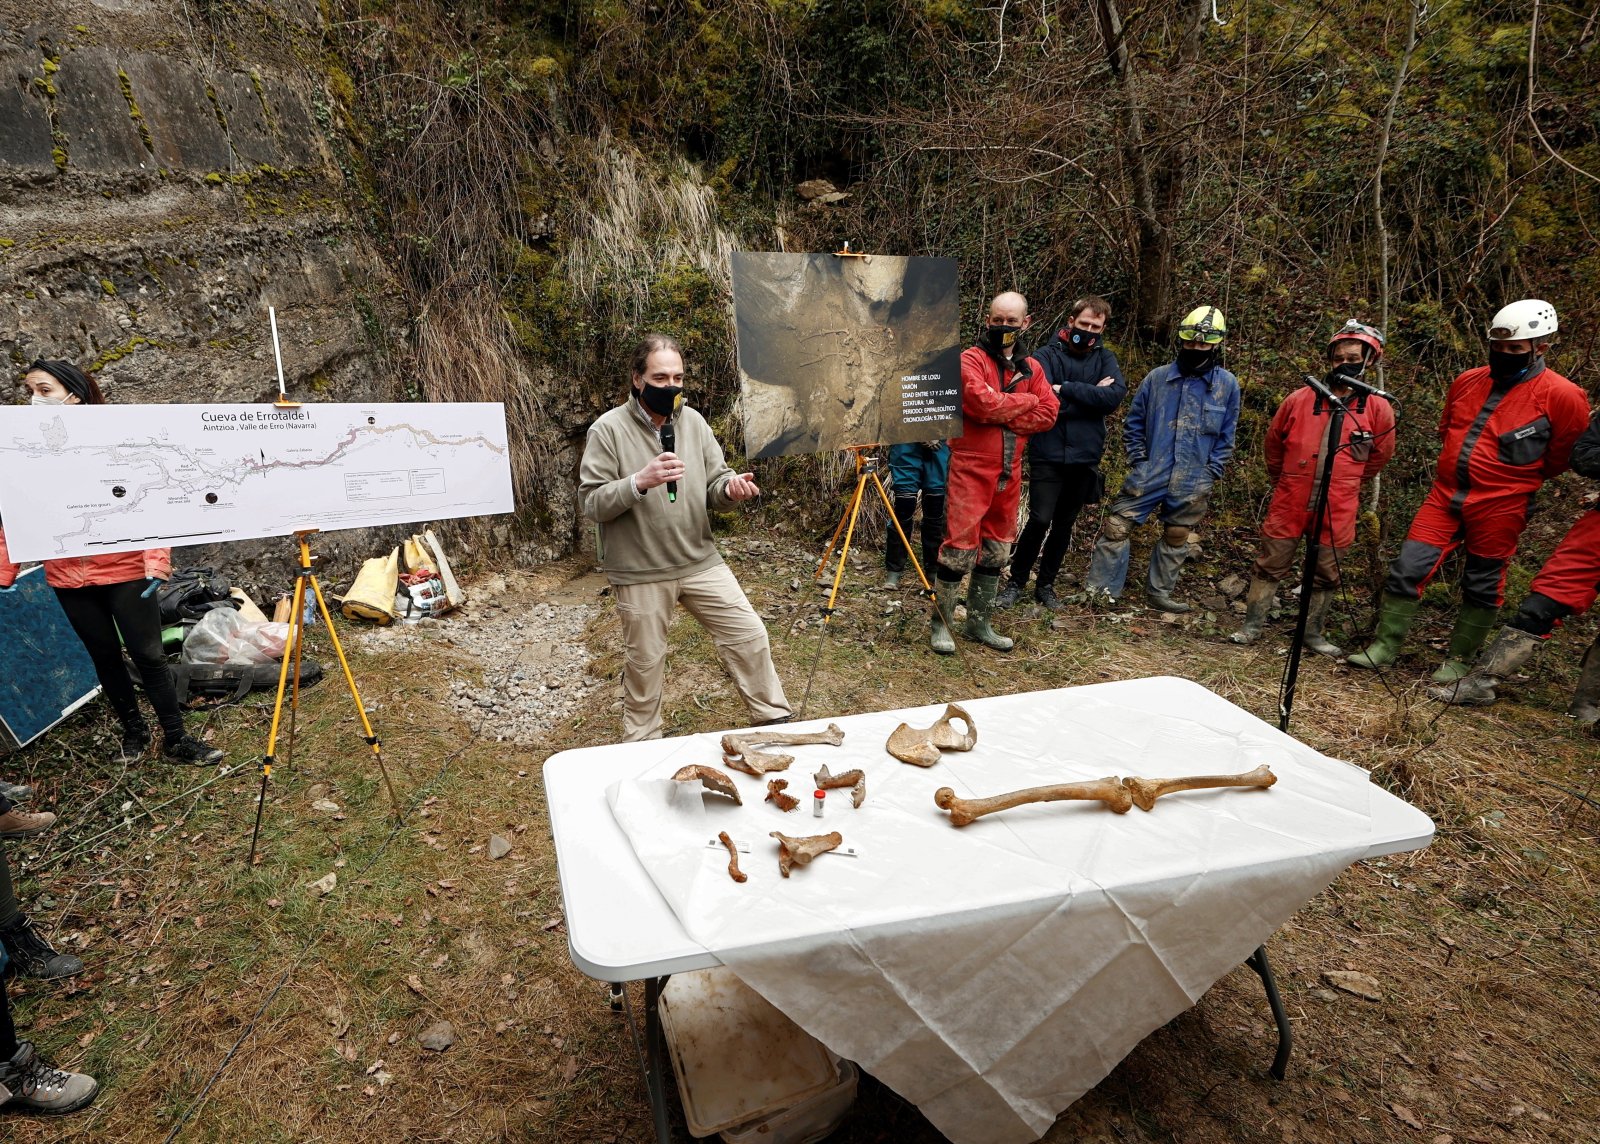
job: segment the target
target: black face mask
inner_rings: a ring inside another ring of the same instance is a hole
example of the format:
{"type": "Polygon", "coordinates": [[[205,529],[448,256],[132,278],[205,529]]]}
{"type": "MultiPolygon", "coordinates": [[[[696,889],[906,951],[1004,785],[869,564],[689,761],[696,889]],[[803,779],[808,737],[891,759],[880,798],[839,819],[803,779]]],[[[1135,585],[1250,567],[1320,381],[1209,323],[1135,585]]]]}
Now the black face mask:
{"type": "Polygon", "coordinates": [[[1017,337],[1021,331],[1021,326],[1001,325],[989,325],[984,328],[980,337],[981,344],[993,353],[1003,354],[1009,349],[1014,349],[1017,337]]]}
{"type": "Polygon", "coordinates": [[[1364,362],[1352,363],[1347,362],[1334,365],[1330,370],[1326,379],[1330,385],[1344,385],[1350,380],[1359,379],[1364,371],[1364,362]]]}
{"type": "Polygon", "coordinates": [[[670,417],[675,413],[680,403],[683,390],[682,386],[659,387],[646,384],[638,391],[639,399],[644,407],[659,416],[670,417]]]}
{"type": "Polygon", "coordinates": [[[1198,376],[1208,371],[1215,361],[1217,352],[1214,348],[1194,349],[1185,347],[1179,349],[1176,359],[1177,369],[1182,376],[1198,376]]]}
{"type": "Polygon", "coordinates": [[[1522,380],[1527,375],[1533,363],[1534,355],[1531,351],[1520,353],[1513,353],[1498,351],[1491,348],[1488,355],[1490,375],[1492,381],[1498,384],[1513,384],[1522,380]]]}
{"type": "Polygon", "coordinates": [[[1101,334],[1072,327],[1063,332],[1063,339],[1069,351],[1078,356],[1085,355],[1099,345],[1101,334]]]}

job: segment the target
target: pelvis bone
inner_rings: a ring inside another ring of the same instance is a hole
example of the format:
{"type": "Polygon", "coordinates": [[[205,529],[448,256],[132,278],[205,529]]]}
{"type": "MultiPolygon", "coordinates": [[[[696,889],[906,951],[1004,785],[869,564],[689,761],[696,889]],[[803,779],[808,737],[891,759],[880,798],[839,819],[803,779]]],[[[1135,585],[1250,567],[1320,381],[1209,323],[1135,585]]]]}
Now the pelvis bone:
{"type": "Polygon", "coordinates": [[[1235,775],[1211,776],[1200,776],[1154,780],[1130,777],[1123,779],[1123,784],[1130,794],[1135,804],[1148,813],[1159,797],[1173,792],[1201,789],[1229,787],[1252,787],[1266,789],[1278,781],[1268,766],[1262,765],[1249,772],[1235,775]]]}
{"type": "Polygon", "coordinates": [[[707,790],[730,798],[737,804],[742,805],[742,799],[730,776],[718,769],[707,765],[694,764],[683,767],[671,777],[678,782],[700,781],[707,790]]]}
{"type": "Polygon", "coordinates": [[[982,816],[1026,804],[1067,800],[1099,800],[1118,814],[1126,813],[1135,803],[1132,794],[1117,777],[1112,776],[1084,783],[1043,786],[977,799],[958,798],[952,788],[942,787],[935,794],[934,800],[937,806],[949,812],[951,824],[958,827],[966,825],[982,816]]]}
{"type": "Polygon", "coordinates": [[[825,790],[851,788],[853,807],[858,808],[862,805],[866,796],[866,784],[864,771],[858,768],[835,775],[831,774],[825,763],[813,776],[816,787],[825,790]]]}
{"type": "Polygon", "coordinates": [[[842,837],[839,831],[824,835],[793,838],[778,832],[771,832],[770,836],[778,840],[780,874],[787,879],[793,867],[807,865],[818,855],[835,849],[841,845],[842,837]]]}
{"type": "Polygon", "coordinates": [[[971,751],[977,740],[976,726],[969,714],[959,705],[949,704],[940,719],[926,729],[917,729],[903,723],[896,728],[887,741],[886,748],[891,755],[904,762],[929,768],[939,761],[941,751],[971,751]],[[951,724],[957,719],[965,725],[965,733],[958,733],[951,724]]]}
{"type": "Polygon", "coordinates": [[[765,752],[756,748],[773,745],[796,745],[819,744],[838,746],[843,743],[844,733],[836,724],[830,724],[825,731],[808,733],[791,731],[769,731],[738,734],[730,733],[723,736],[721,742],[725,765],[755,776],[768,772],[785,770],[793,761],[792,755],[765,752]]]}

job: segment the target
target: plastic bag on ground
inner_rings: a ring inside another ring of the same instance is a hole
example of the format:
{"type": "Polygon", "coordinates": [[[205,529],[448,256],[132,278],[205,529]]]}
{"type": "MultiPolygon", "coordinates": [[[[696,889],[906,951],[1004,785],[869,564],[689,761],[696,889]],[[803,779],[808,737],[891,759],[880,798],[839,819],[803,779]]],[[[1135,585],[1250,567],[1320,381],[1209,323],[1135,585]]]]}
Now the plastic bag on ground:
{"type": "Polygon", "coordinates": [[[202,617],[185,639],[181,656],[181,662],[213,664],[261,664],[274,662],[282,657],[289,640],[289,624],[250,621],[233,609],[215,609],[202,617]]]}

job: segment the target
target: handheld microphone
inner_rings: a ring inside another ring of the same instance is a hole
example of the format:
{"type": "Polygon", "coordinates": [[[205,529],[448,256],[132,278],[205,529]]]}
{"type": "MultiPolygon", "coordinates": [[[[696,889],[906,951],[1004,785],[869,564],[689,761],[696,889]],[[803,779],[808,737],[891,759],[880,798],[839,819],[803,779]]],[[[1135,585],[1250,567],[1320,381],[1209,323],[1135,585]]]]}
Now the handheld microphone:
{"type": "Polygon", "coordinates": [[[1345,408],[1343,403],[1332,391],[1325,381],[1308,373],[1303,375],[1305,383],[1322,399],[1331,405],[1341,409],[1345,408]]]}
{"type": "Polygon", "coordinates": [[[1398,406],[1398,400],[1394,396],[1359,378],[1345,377],[1342,383],[1365,395],[1380,397],[1398,406]]]}
{"type": "MultiPolygon", "coordinates": [[[[673,421],[670,417],[661,425],[660,436],[663,452],[675,453],[675,431],[673,421]]],[[[666,482],[667,496],[669,503],[675,503],[677,491],[677,482],[674,480],[666,482]]]]}

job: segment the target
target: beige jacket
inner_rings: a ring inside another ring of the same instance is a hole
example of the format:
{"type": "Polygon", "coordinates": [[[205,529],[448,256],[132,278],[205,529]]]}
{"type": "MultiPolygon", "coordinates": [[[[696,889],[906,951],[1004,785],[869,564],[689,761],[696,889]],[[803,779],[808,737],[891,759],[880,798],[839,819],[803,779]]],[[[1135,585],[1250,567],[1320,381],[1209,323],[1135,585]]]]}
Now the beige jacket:
{"type": "Polygon", "coordinates": [[[601,415],[589,429],[580,468],[579,498],[583,515],[597,523],[597,554],[603,571],[613,584],[649,583],[689,576],[723,562],[712,538],[708,509],[726,511],[736,504],[726,495],[726,485],[736,474],[726,463],[721,448],[703,417],[692,408],[682,407],[675,419],[675,451],[686,467],[675,502],[669,502],[665,485],[637,494],[631,479],[663,450],[657,432],[642,417],[633,398],[601,415]]]}

